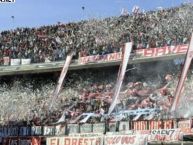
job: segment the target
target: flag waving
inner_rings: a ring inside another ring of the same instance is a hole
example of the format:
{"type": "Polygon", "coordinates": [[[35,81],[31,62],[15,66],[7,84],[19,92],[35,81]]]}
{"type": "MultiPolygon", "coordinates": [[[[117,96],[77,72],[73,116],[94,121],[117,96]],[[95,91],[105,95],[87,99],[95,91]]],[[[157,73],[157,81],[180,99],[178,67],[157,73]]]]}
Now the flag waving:
{"type": "Polygon", "coordinates": [[[175,99],[172,106],[171,111],[171,112],[175,111],[177,106],[180,99],[180,94],[181,96],[182,89],[184,85],[184,84],[187,74],[189,68],[193,57],[193,33],[192,36],[189,46],[186,56],[186,57],[183,69],[180,79],[178,83],[174,97],[175,99]]]}
{"type": "Polygon", "coordinates": [[[122,62],[119,69],[118,78],[116,83],[115,90],[112,102],[108,112],[108,114],[109,116],[114,109],[117,103],[117,101],[120,91],[122,84],[125,74],[126,70],[130,55],[132,47],[132,43],[130,42],[131,43],[126,43],[124,48],[122,62]]]}

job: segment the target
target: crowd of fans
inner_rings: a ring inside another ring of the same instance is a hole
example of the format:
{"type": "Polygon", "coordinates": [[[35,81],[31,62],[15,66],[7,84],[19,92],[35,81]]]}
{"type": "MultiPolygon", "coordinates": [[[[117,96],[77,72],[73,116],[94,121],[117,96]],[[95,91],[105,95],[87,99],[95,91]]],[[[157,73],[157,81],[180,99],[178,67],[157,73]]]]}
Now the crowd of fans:
{"type": "Polygon", "coordinates": [[[49,26],[43,26],[39,28],[18,28],[13,30],[3,31],[0,34],[0,58],[7,56],[14,59],[17,58],[30,58],[33,63],[55,61],[60,60],[64,60],[69,50],[73,50],[76,54],[75,58],[90,55],[100,55],[120,51],[119,49],[125,42],[132,41],[134,42],[134,49],[157,47],[168,45],[174,45],[188,43],[191,35],[193,22],[193,6],[190,4],[185,4],[178,7],[167,9],[145,12],[139,12],[136,14],[129,14],[117,17],[111,17],[100,20],[101,19],[93,19],[82,21],[76,23],[60,24],[49,26]]]}
{"type": "MultiPolygon", "coordinates": [[[[100,20],[93,19],[79,22],[77,23],[59,24],[51,26],[43,26],[39,28],[19,28],[14,30],[4,31],[0,33],[0,58],[8,57],[15,59],[30,58],[34,63],[64,60],[68,52],[73,50],[75,52],[75,58],[91,55],[102,55],[114,52],[119,52],[122,45],[126,42],[133,41],[133,49],[159,47],[167,45],[175,45],[188,43],[192,32],[193,18],[193,5],[187,4],[179,7],[173,8],[134,14],[115,17],[111,17],[100,20]]],[[[46,77],[45,79],[35,78],[22,78],[16,81],[15,78],[0,82],[0,124],[14,124],[23,123],[39,125],[43,125],[57,122],[62,115],[66,122],[78,123],[79,117],[82,113],[95,113],[100,116],[96,118],[92,118],[87,121],[94,122],[99,122],[104,121],[103,115],[107,113],[112,100],[117,74],[117,68],[106,69],[88,70],[83,70],[79,72],[71,72],[67,77],[64,84],[64,88],[56,100],[53,105],[52,110],[49,109],[52,99],[52,94],[55,87],[55,81],[46,77]]],[[[162,118],[172,105],[175,88],[177,84],[178,76],[180,71],[180,67],[174,66],[173,62],[163,63],[138,66],[133,70],[126,73],[123,86],[120,93],[119,100],[116,110],[131,110],[149,108],[159,108],[162,113],[155,117],[162,118]]],[[[193,110],[191,110],[192,101],[191,96],[193,87],[191,82],[193,77],[190,75],[186,87],[188,88],[185,92],[185,99],[181,101],[178,111],[180,115],[193,115],[193,110]],[[188,110],[186,114],[182,111],[188,110]]]]}
{"type": "MultiPolygon", "coordinates": [[[[0,115],[0,124],[21,125],[24,123],[29,125],[46,125],[56,123],[63,115],[63,121],[70,123],[80,123],[79,121],[86,116],[79,116],[85,113],[94,113],[98,116],[91,117],[85,122],[91,122],[93,123],[105,121],[104,113],[105,115],[107,113],[112,100],[117,74],[117,68],[110,68],[106,69],[87,70],[83,70],[78,72],[70,72],[65,81],[62,91],[59,96],[54,102],[52,109],[50,111],[51,100],[52,102],[52,94],[56,84],[54,83],[53,79],[48,79],[47,75],[42,76],[19,78],[21,79],[11,78],[13,79],[8,78],[9,81],[5,80],[1,80],[0,93],[0,108],[1,106],[0,115]]],[[[148,64],[141,66],[137,66],[137,69],[126,73],[123,86],[119,96],[120,99],[117,104],[116,109],[118,112],[122,110],[150,109],[159,108],[161,113],[151,117],[151,119],[169,118],[171,116],[166,113],[172,105],[174,92],[176,87],[179,75],[179,68],[175,66],[171,66],[172,62],[166,62],[168,63],[148,64]],[[157,73],[152,67],[157,69],[157,73]],[[144,72],[144,67],[147,70],[144,72]]],[[[191,115],[193,111],[190,106],[193,103],[191,98],[192,94],[192,75],[190,75],[188,80],[186,83],[185,99],[179,104],[179,114],[184,117],[184,110],[188,110],[186,115],[191,115]]],[[[145,119],[144,117],[139,119],[145,119]]],[[[126,118],[130,120],[131,118],[126,118]]]]}

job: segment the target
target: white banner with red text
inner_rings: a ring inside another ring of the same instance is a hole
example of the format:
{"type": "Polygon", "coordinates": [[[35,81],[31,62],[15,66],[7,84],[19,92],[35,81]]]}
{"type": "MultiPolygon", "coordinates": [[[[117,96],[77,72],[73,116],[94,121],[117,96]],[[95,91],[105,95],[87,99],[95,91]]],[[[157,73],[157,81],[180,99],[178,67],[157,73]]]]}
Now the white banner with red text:
{"type": "MultiPolygon", "coordinates": [[[[132,56],[132,58],[136,59],[141,58],[150,58],[161,57],[170,55],[185,54],[187,54],[186,53],[188,49],[188,45],[186,44],[182,45],[172,46],[167,46],[158,48],[140,49],[136,50],[132,56]]],[[[91,63],[102,62],[106,62],[117,61],[122,59],[122,52],[116,52],[118,53],[114,53],[103,55],[94,55],[90,56],[82,57],[79,58],[79,63],[82,64],[91,63]]]]}

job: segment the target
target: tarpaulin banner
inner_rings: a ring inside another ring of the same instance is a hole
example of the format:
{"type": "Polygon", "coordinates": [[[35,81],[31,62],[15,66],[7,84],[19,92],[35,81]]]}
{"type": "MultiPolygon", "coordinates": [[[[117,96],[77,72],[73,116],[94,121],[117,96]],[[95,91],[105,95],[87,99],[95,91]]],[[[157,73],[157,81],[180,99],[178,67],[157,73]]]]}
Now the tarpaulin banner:
{"type": "Polygon", "coordinates": [[[27,138],[19,137],[9,137],[7,138],[3,138],[3,145],[41,145],[41,138],[37,137],[25,137],[27,138]]]}
{"type": "Polygon", "coordinates": [[[11,59],[11,64],[10,62],[11,66],[20,65],[21,61],[21,59],[11,59]]]}
{"type": "Polygon", "coordinates": [[[32,126],[31,129],[31,135],[35,136],[36,135],[43,135],[43,130],[42,126],[32,126]]]}
{"type": "Polygon", "coordinates": [[[147,124],[151,122],[146,121],[136,121],[134,122],[133,123],[133,129],[136,130],[146,130],[149,128],[147,127],[151,125],[147,124]]]}
{"type": "Polygon", "coordinates": [[[186,53],[188,49],[188,45],[186,44],[182,45],[172,46],[168,46],[157,48],[141,49],[136,50],[136,54],[135,52],[136,56],[134,57],[138,58],[143,57],[157,57],[170,55],[175,54],[186,54],[186,53]]]}
{"type": "Polygon", "coordinates": [[[10,61],[10,58],[8,57],[3,57],[3,65],[9,65],[10,61]]]}
{"type": "Polygon", "coordinates": [[[107,125],[109,125],[109,132],[116,132],[118,126],[117,122],[111,122],[107,125]]]}
{"type": "Polygon", "coordinates": [[[31,133],[31,127],[20,127],[19,130],[19,136],[29,136],[31,133]]]}
{"type": "Polygon", "coordinates": [[[91,133],[93,129],[92,126],[93,128],[92,124],[84,124],[80,125],[80,133],[91,133]]]}
{"type": "Polygon", "coordinates": [[[77,124],[68,124],[67,127],[67,132],[68,134],[79,133],[79,125],[77,124]]]}
{"type": "Polygon", "coordinates": [[[97,55],[82,57],[80,58],[79,61],[80,64],[90,63],[102,61],[104,62],[109,61],[121,60],[122,58],[122,52],[116,52],[118,53],[113,53],[105,55],[97,55]]]}
{"type": "Polygon", "coordinates": [[[5,127],[1,127],[0,130],[0,135],[1,137],[12,136],[18,136],[19,131],[19,127],[9,126],[3,126],[5,127]]]}
{"type": "Polygon", "coordinates": [[[55,137],[47,138],[46,143],[46,145],[103,145],[103,136],[89,137],[77,137],[67,136],[69,137],[65,136],[67,137],[55,137]]]}
{"type": "Polygon", "coordinates": [[[148,141],[150,142],[154,142],[167,141],[181,141],[183,139],[183,135],[184,133],[179,129],[161,129],[159,130],[152,130],[151,133],[148,137],[148,141]]]}
{"type": "Polygon", "coordinates": [[[121,121],[119,124],[119,132],[124,132],[130,130],[129,121],[121,121]]]}
{"type": "Polygon", "coordinates": [[[93,132],[96,133],[104,133],[105,131],[105,123],[95,123],[97,124],[93,124],[93,132]]]}
{"type": "Polygon", "coordinates": [[[137,135],[106,135],[104,139],[104,145],[146,145],[146,142],[147,140],[145,135],[141,135],[139,134],[137,135]]]}
{"type": "Polygon", "coordinates": [[[66,125],[64,124],[59,124],[61,125],[56,125],[55,130],[55,135],[65,135],[66,133],[66,125]]]}
{"type": "Polygon", "coordinates": [[[18,136],[19,128],[15,126],[16,127],[8,127],[7,130],[7,136],[18,136]]]}
{"type": "Polygon", "coordinates": [[[189,120],[182,120],[178,122],[178,128],[183,129],[191,128],[192,126],[192,119],[187,119],[189,120]]]}
{"type": "Polygon", "coordinates": [[[173,127],[173,120],[164,120],[163,123],[163,128],[166,129],[172,129],[173,127]]]}
{"type": "MultiPolygon", "coordinates": [[[[188,49],[188,45],[186,44],[182,45],[172,46],[167,46],[158,48],[140,49],[136,50],[134,54],[134,58],[139,58],[150,57],[155,58],[153,57],[158,57],[170,55],[175,54],[186,54],[186,53],[188,49]]],[[[121,60],[123,56],[121,51],[116,53],[114,53],[103,55],[94,55],[90,56],[82,57],[79,58],[79,63],[82,64],[98,62],[103,61],[101,62],[114,61],[121,60]]]]}
{"type": "Polygon", "coordinates": [[[48,136],[56,134],[55,133],[55,126],[44,126],[43,133],[43,135],[48,136]]]}

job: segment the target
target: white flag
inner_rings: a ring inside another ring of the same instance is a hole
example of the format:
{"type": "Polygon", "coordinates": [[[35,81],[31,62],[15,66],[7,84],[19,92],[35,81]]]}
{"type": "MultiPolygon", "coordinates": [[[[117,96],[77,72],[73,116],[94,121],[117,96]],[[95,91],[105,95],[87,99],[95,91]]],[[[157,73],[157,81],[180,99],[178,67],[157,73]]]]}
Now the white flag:
{"type": "Polygon", "coordinates": [[[122,84],[125,74],[126,70],[130,55],[132,47],[132,43],[130,42],[131,43],[126,43],[125,45],[124,52],[121,65],[120,66],[117,80],[115,88],[115,90],[112,102],[108,112],[109,116],[114,109],[117,103],[117,101],[120,91],[122,84]]]}

